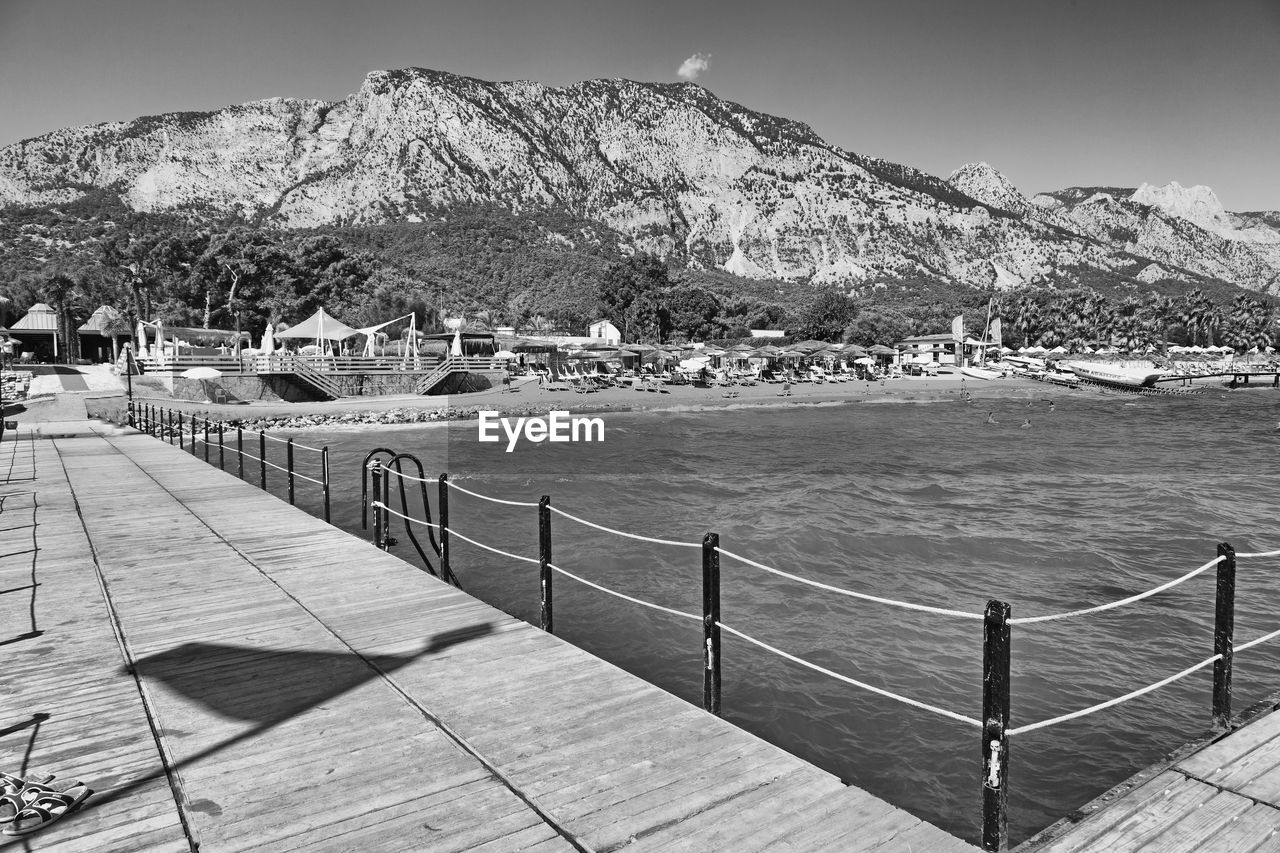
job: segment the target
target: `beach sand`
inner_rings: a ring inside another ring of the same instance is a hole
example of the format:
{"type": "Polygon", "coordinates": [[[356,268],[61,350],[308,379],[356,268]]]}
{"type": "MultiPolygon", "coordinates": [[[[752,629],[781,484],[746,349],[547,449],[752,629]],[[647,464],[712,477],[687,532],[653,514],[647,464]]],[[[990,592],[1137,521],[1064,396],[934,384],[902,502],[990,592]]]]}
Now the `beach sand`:
{"type": "MultiPolygon", "coordinates": [[[[289,428],[357,421],[364,415],[377,422],[467,418],[484,409],[511,415],[534,415],[556,410],[583,413],[676,410],[681,411],[762,406],[796,406],[847,403],[922,403],[960,401],[967,392],[978,406],[984,400],[1017,399],[1051,399],[1067,394],[1087,393],[1026,379],[974,380],[952,375],[935,378],[906,378],[881,382],[792,383],[790,396],[782,396],[781,384],[721,387],[667,386],[661,391],[610,388],[584,394],[571,391],[552,391],[538,385],[537,380],[520,381],[512,392],[499,389],[473,393],[443,396],[398,395],[344,398],[332,401],[290,403],[278,401],[259,401],[238,405],[220,405],[208,402],[135,395],[135,400],[178,410],[199,412],[215,419],[245,421],[290,419],[289,428]]],[[[124,406],[122,395],[88,400],[90,413],[124,406]]],[[[36,415],[39,401],[27,405],[31,415],[36,415]]]]}

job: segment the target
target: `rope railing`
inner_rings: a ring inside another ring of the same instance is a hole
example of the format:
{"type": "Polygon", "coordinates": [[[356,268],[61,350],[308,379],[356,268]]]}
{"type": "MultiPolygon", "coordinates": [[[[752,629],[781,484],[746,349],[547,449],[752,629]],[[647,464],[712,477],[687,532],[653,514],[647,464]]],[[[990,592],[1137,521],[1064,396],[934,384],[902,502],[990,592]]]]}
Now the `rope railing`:
{"type": "Polygon", "coordinates": [[[630,539],[655,544],[691,548],[701,548],[701,544],[645,536],[611,528],[591,522],[554,507],[550,507],[551,511],[560,516],[582,525],[630,539]]]}
{"type": "Polygon", "coordinates": [[[1222,655],[1216,654],[1173,675],[1123,695],[1086,708],[1034,723],[1010,729],[1005,733],[1010,737],[1031,732],[1081,718],[1143,696],[1179,680],[1213,663],[1222,659],[1222,655]]]}
{"type": "Polygon", "coordinates": [[[927,703],[916,700],[858,680],[826,668],[784,651],[721,622],[716,622],[718,627],[748,642],[783,658],[837,680],[872,693],[891,699],[900,703],[979,728],[983,725],[982,721],[927,703]]]}
{"type": "Polygon", "coordinates": [[[1011,619],[1010,624],[1021,625],[1060,620],[1088,615],[1113,609],[1143,600],[1177,586],[1197,576],[1219,564],[1224,558],[1219,556],[1180,577],[1133,596],[1096,606],[1060,613],[1011,619]]]}
{"type": "Polygon", "coordinates": [[[455,482],[451,480],[446,480],[445,482],[448,487],[477,498],[498,504],[522,507],[530,507],[535,508],[539,505],[535,502],[517,501],[497,498],[485,495],[472,491],[460,486],[455,482]]]}
{"type": "MultiPolygon", "coordinates": [[[[718,534],[710,533],[699,543],[651,537],[602,525],[552,506],[547,495],[537,503],[492,497],[460,486],[439,476],[440,525],[429,525],[441,532],[441,566],[449,566],[449,539],[452,535],[482,550],[524,563],[539,564],[542,597],[540,623],[544,631],[553,631],[553,576],[559,575],[606,595],[651,610],[703,623],[705,709],[720,714],[721,632],[725,632],[778,657],[832,679],[897,703],[982,730],[983,848],[997,851],[1006,841],[1008,738],[1068,723],[1148,695],[1212,665],[1214,672],[1212,713],[1216,729],[1230,725],[1230,682],[1234,655],[1280,637],[1280,629],[1233,648],[1236,561],[1241,557],[1261,559],[1280,556],[1280,550],[1238,553],[1225,543],[1218,545],[1218,556],[1182,575],[1125,598],[1077,610],[1012,619],[1009,605],[993,599],[982,613],[882,597],[817,581],[755,560],[721,547],[718,534]],[[724,622],[720,615],[720,561],[723,557],[824,592],[937,616],[983,621],[983,692],[981,717],[974,717],[859,680],[791,653],[724,622]],[[1134,604],[1184,584],[1216,567],[1217,589],[1213,654],[1178,672],[1094,705],[1015,727],[1010,725],[1011,627],[1077,618],[1134,604]],[[551,522],[553,515],[603,532],[646,543],[702,549],[703,615],[649,602],[568,571],[552,561],[551,522]],[[538,509],[539,555],[536,559],[493,547],[450,528],[448,521],[448,492],[458,491],[489,503],[538,509]]],[[[387,506],[385,498],[371,504],[382,517],[383,536],[387,517],[394,516],[410,522],[424,523],[387,506]]],[[[427,478],[395,473],[404,479],[425,484],[427,478]]]]}
{"type": "Polygon", "coordinates": [[[885,598],[842,588],[816,581],[762,564],[749,558],[734,553],[722,548],[717,548],[718,553],[764,571],[814,587],[841,595],[874,602],[903,609],[931,613],[937,615],[959,618],[979,620],[984,619],[982,614],[885,598]]]}
{"type": "Polygon", "coordinates": [[[244,427],[234,426],[234,444],[227,444],[228,423],[200,415],[148,404],[137,405],[130,398],[127,411],[127,424],[173,445],[175,437],[180,450],[189,448],[192,455],[197,455],[197,447],[203,448],[204,462],[217,465],[223,471],[227,471],[226,458],[230,453],[236,458],[236,476],[246,480],[244,466],[246,460],[258,464],[258,486],[267,491],[267,472],[269,468],[284,473],[287,485],[287,499],[291,505],[296,505],[295,484],[299,480],[318,486],[321,491],[324,521],[331,521],[331,485],[328,448],[300,444],[292,438],[281,438],[260,430],[256,431],[259,447],[256,455],[244,449],[244,427]],[[294,451],[299,448],[319,453],[319,476],[304,475],[294,466],[294,451]],[[266,452],[267,440],[285,445],[285,465],[270,461],[266,452]],[[215,451],[217,455],[216,462],[210,458],[215,451]]]}
{"type": "Polygon", "coordinates": [[[549,568],[558,573],[589,587],[614,597],[654,610],[697,621],[702,621],[700,616],[643,600],[606,587],[581,577],[553,564],[549,564],[549,568]]]}

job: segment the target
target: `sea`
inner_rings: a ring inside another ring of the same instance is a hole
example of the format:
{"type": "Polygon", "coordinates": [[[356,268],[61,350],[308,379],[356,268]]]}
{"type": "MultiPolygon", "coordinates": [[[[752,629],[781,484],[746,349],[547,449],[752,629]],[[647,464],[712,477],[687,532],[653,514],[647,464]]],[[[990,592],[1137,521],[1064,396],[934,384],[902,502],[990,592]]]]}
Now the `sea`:
{"type": "MultiPolygon", "coordinates": [[[[557,509],[604,527],[683,544],[640,542],[553,515],[554,560],[559,567],[621,594],[696,616],[701,608],[701,550],[692,546],[714,531],[725,550],[806,579],[874,596],[977,614],[993,599],[1010,603],[1014,618],[1071,611],[1125,598],[1178,577],[1214,558],[1219,541],[1245,553],[1280,549],[1280,479],[1271,474],[1280,439],[1280,391],[1208,389],[1198,395],[1161,397],[1057,391],[996,399],[732,407],[703,411],[603,412],[603,442],[481,444],[476,421],[377,430],[305,432],[298,440],[331,447],[335,524],[367,537],[361,525],[360,474],[365,456],[377,446],[417,455],[430,478],[444,471],[464,489],[508,501],[535,502],[546,494],[557,509]]],[[[982,743],[977,728],[826,676],[726,632],[723,641],[723,716],[839,777],[973,842],[980,837],[982,743]]],[[[913,611],[838,594],[722,558],[722,622],[768,645],[852,679],[975,719],[982,715],[982,621],[913,611]]],[[[1215,582],[1213,569],[1154,597],[1106,612],[1012,627],[1012,726],[1020,726],[1092,706],[1162,680],[1212,655],[1215,582]]],[[[1096,714],[1012,737],[1008,783],[1011,839],[1016,844],[1202,732],[1210,725],[1212,666],[1179,681],[1096,714]]],[[[557,575],[554,586],[557,635],[695,704],[702,701],[701,622],[641,606],[557,575]]],[[[538,622],[538,567],[494,554],[453,538],[451,564],[466,591],[524,620],[538,622]]],[[[539,520],[534,508],[493,503],[453,490],[449,506],[451,528],[492,548],[536,558],[539,520]]],[[[1280,558],[1239,560],[1235,644],[1280,628],[1280,558]]],[[[1235,660],[1234,705],[1239,711],[1280,687],[1279,640],[1244,651],[1235,660]]],[[[412,543],[397,523],[395,553],[416,562],[412,543]]],[[[433,519],[438,511],[434,484],[428,494],[433,519]]]]}

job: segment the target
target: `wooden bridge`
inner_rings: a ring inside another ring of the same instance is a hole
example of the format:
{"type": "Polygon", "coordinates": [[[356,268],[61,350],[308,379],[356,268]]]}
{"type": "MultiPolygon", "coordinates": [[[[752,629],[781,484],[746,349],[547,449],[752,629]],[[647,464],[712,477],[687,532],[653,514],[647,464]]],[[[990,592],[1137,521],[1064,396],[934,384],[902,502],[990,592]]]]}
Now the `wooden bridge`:
{"type": "MultiPolygon", "coordinates": [[[[165,443],[127,429],[77,421],[26,425],[0,442],[0,640],[5,656],[0,734],[6,772],[82,780],[96,791],[83,807],[20,843],[35,851],[504,851],[969,850],[965,843],[706,712],[425,575],[413,567],[165,443]]],[[[0,835],[0,847],[20,842],[0,835]]]]}

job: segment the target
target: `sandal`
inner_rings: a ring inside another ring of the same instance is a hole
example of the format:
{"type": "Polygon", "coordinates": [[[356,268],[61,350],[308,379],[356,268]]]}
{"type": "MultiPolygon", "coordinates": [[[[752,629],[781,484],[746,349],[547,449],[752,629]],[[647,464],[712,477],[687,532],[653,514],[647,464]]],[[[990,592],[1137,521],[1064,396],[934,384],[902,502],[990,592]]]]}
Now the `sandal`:
{"type": "MultiPolygon", "coordinates": [[[[1,771],[0,772],[0,794],[17,793],[27,786],[29,780],[1,771]]],[[[46,784],[55,778],[54,774],[44,775],[31,780],[39,784],[46,784]]]]}
{"type": "Polygon", "coordinates": [[[12,822],[19,812],[42,791],[52,790],[46,786],[55,775],[44,775],[30,781],[0,771],[0,826],[12,822]]]}
{"type": "Polygon", "coordinates": [[[29,784],[22,794],[28,800],[3,830],[4,834],[14,836],[32,833],[60,819],[78,807],[93,792],[81,782],[75,782],[63,791],[56,791],[42,784],[29,784]]]}

